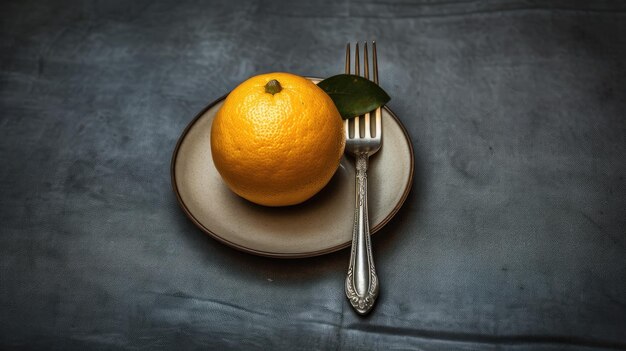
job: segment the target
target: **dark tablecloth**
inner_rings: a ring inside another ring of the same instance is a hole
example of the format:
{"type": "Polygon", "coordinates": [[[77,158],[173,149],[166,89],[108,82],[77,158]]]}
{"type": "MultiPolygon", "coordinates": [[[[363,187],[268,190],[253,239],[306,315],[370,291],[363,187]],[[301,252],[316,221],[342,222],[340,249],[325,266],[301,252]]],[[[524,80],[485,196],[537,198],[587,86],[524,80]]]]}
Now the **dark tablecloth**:
{"type": "Polygon", "coordinates": [[[626,349],[626,4],[618,2],[554,1],[321,1],[4,1],[0,6],[0,349],[147,349],[286,350],[333,349],[360,350],[581,350],[626,349]],[[389,105],[405,124],[414,144],[416,169],[412,191],[402,209],[373,240],[382,289],[375,311],[365,318],[356,316],[344,296],[343,285],[349,250],[309,259],[285,260],[258,257],[239,252],[208,238],[184,216],[172,192],[169,173],[170,159],[178,136],[198,111],[251,75],[276,70],[325,77],[342,72],[345,43],[370,39],[378,41],[381,84],[393,98],[389,105]]]}

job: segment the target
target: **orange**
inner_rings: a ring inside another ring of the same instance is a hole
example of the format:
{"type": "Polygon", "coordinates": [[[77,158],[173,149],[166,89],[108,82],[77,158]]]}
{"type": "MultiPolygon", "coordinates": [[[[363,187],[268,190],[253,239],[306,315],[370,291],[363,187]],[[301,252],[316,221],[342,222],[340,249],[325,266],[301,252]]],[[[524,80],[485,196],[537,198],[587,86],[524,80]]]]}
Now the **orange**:
{"type": "Polygon", "coordinates": [[[228,187],[239,196],[258,204],[269,206],[282,206],[298,204],[312,197],[327,184],[337,169],[344,150],[345,142],[342,119],[333,102],[327,94],[308,79],[288,73],[270,73],[252,77],[239,85],[228,95],[215,117],[211,131],[211,148],[214,164],[228,187]]]}

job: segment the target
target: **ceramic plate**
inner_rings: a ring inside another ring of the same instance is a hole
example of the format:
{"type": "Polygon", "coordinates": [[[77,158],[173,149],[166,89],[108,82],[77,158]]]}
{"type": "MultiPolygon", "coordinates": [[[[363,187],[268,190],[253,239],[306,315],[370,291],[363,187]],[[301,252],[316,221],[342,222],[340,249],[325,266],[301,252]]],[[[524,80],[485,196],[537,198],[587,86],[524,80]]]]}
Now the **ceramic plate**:
{"type": "MultiPolygon", "coordinates": [[[[349,246],[351,242],[355,199],[353,158],[344,157],[336,173],[327,186],[310,200],[295,206],[273,208],[256,205],[232,193],[223,182],[212,161],[210,142],[211,123],[225,96],[210,104],[193,119],[179,138],[172,158],[171,173],[173,188],[179,203],[186,214],[201,230],[218,240],[237,249],[259,255],[286,258],[307,257],[329,253],[349,246]]],[[[392,111],[386,106],[383,111],[383,144],[381,150],[371,158],[368,173],[368,186],[370,225],[372,234],[381,229],[401,207],[411,188],[414,163],[412,145],[404,127],[392,111]]]]}

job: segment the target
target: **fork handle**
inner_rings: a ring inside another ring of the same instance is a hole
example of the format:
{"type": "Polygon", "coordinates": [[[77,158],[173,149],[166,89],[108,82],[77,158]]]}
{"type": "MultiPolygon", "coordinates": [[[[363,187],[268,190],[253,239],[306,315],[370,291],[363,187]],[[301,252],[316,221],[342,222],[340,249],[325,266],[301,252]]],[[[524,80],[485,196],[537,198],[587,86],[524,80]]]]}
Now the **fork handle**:
{"type": "Polygon", "coordinates": [[[348,271],[345,283],[345,289],[346,295],[354,309],[360,314],[365,315],[371,310],[378,295],[379,289],[378,278],[375,269],[371,248],[368,216],[367,195],[367,172],[369,157],[367,153],[356,154],[356,177],[355,181],[356,189],[356,201],[351,254],[348,271]]]}

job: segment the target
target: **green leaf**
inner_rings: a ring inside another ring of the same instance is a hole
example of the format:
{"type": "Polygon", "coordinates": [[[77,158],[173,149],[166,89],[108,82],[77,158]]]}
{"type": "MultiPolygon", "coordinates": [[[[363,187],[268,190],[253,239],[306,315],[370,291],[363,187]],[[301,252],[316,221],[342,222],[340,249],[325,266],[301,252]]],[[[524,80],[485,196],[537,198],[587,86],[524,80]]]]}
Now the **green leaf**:
{"type": "Polygon", "coordinates": [[[367,79],[359,76],[346,74],[340,74],[328,78],[318,83],[318,86],[324,90],[331,98],[335,104],[341,115],[345,119],[361,115],[371,111],[387,103],[390,99],[389,95],[381,88],[378,85],[367,79]]]}

